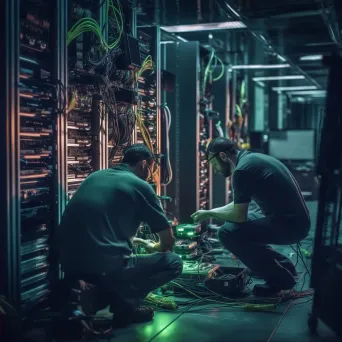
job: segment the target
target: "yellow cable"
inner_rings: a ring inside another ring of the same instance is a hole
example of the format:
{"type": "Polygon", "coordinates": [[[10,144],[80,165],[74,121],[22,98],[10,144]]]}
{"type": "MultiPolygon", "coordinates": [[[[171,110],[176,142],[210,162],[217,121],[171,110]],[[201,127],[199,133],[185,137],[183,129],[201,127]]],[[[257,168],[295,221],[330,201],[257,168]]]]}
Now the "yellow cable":
{"type": "Polygon", "coordinates": [[[75,107],[77,100],[76,102],[77,95],[77,91],[76,89],[73,93],[72,91],[72,97],[69,103],[68,110],[68,112],[72,111],[75,107]]]}

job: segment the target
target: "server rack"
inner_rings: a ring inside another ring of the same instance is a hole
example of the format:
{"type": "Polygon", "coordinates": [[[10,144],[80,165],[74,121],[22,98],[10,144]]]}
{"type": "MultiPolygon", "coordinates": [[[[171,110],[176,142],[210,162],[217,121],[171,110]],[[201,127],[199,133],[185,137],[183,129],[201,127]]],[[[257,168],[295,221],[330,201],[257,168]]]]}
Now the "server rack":
{"type": "Polygon", "coordinates": [[[316,333],[319,318],[341,338],[342,334],[341,319],[342,311],[341,307],[342,301],[341,289],[342,281],[342,245],[341,222],[342,200],[342,154],[340,140],[342,129],[340,114],[341,92],[340,83],[342,75],[342,57],[334,57],[326,61],[330,69],[326,110],[322,132],[320,152],[317,169],[318,174],[321,178],[319,201],[312,267],[311,286],[315,290],[312,311],[308,323],[311,331],[316,333]]]}
{"type": "MultiPolygon", "coordinates": [[[[213,104],[213,109],[219,113],[218,121],[220,120],[224,136],[228,138],[227,125],[229,119],[230,111],[230,101],[229,76],[228,67],[225,67],[225,69],[223,77],[217,81],[213,83],[213,91],[214,95],[213,104]]],[[[227,204],[229,200],[229,180],[221,175],[213,174],[212,177],[212,204],[213,208],[221,207],[227,204]]]]}
{"type": "Polygon", "coordinates": [[[172,123],[170,137],[172,143],[171,162],[174,176],[174,180],[167,188],[167,194],[173,198],[174,200],[169,209],[183,223],[191,221],[190,215],[201,208],[211,208],[212,202],[211,169],[206,169],[205,154],[203,149],[209,136],[202,136],[202,144],[201,142],[200,133],[210,134],[211,130],[201,132],[201,121],[200,104],[201,94],[200,90],[201,80],[201,47],[199,42],[174,42],[169,44],[164,44],[164,55],[166,70],[176,75],[176,83],[174,93],[169,93],[167,97],[167,101],[172,114],[172,123]],[[202,179],[202,186],[205,182],[207,186],[206,199],[207,203],[201,206],[200,196],[201,184],[201,170],[207,170],[206,176],[202,179]]]}
{"type": "Polygon", "coordinates": [[[150,148],[156,157],[157,162],[155,166],[154,174],[150,182],[158,196],[161,194],[161,168],[160,166],[162,142],[161,119],[161,75],[160,40],[160,26],[138,26],[136,36],[139,42],[140,52],[143,70],[147,61],[150,65],[150,70],[147,70],[140,75],[137,81],[137,88],[139,100],[137,111],[139,111],[138,116],[142,121],[137,123],[135,141],[138,143],[144,143],[150,148]],[[146,132],[144,139],[142,135],[142,130],[146,132]]]}
{"type": "Polygon", "coordinates": [[[47,303],[51,281],[58,277],[58,267],[49,264],[49,238],[57,224],[64,204],[63,197],[65,180],[64,171],[63,148],[57,149],[58,142],[63,147],[63,117],[66,103],[65,92],[65,50],[62,46],[65,41],[65,1],[61,0],[54,1],[51,12],[40,3],[27,0],[1,2],[4,7],[2,13],[6,17],[2,19],[4,37],[2,44],[4,58],[2,64],[4,79],[1,94],[4,113],[2,129],[6,129],[2,143],[1,154],[6,156],[4,163],[6,167],[5,178],[0,183],[6,187],[2,193],[6,196],[2,202],[4,212],[1,230],[3,238],[5,255],[3,259],[5,273],[2,277],[2,291],[24,316],[36,307],[47,303]]]}
{"type": "MultiPolygon", "coordinates": [[[[67,200],[71,199],[72,195],[76,192],[80,185],[87,176],[94,171],[105,168],[108,164],[108,111],[104,104],[100,87],[95,80],[98,75],[98,71],[90,59],[96,57],[99,46],[97,37],[91,32],[85,32],[73,37],[66,42],[68,49],[68,96],[69,100],[66,123],[67,151],[67,200]]],[[[108,24],[106,21],[106,9],[105,2],[100,2],[92,1],[85,3],[78,1],[68,1],[68,13],[70,13],[67,28],[71,31],[79,21],[87,17],[91,18],[95,22],[99,24],[103,31],[102,35],[104,39],[108,39],[108,24]]]]}
{"type": "MultiPolygon", "coordinates": [[[[1,66],[4,77],[1,78],[2,86],[0,93],[3,107],[2,125],[1,156],[5,168],[4,177],[0,183],[3,187],[1,206],[2,219],[0,231],[1,241],[0,293],[6,295],[22,312],[24,316],[34,307],[47,298],[51,289],[50,284],[60,276],[57,260],[50,257],[49,237],[59,223],[66,204],[80,184],[79,180],[70,182],[74,175],[70,165],[75,162],[71,148],[86,150],[90,147],[90,161],[80,158],[79,163],[92,165],[92,170],[100,169],[120,161],[120,149],[117,160],[110,159],[110,125],[106,108],[101,102],[101,98],[92,95],[91,101],[83,101],[80,96],[73,98],[73,85],[80,80],[85,83],[85,77],[75,77],[73,63],[79,63],[82,59],[80,54],[67,44],[68,30],[75,21],[74,15],[80,15],[79,5],[92,6],[97,9],[96,18],[103,29],[103,35],[108,38],[108,30],[104,2],[55,0],[51,1],[45,9],[51,8],[50,18],[32,19],[30,35],[25,34],[25,25],[19,25],[28,18],[21,13],[32,2],[32,8],[41,3],[36,0],[6,0],[1,3],[2,14],[1,47],[2,53],[1,66]],[[34,59],[22,58],[23,44],[21,40],[25,39],[28,46],[32,43],[30,55],[40,55],[38,44],[44,44],[40,48],[52,51],[43,67],[34,59]],[[21,97],[28,101],[36,100],[42,102],[53,101],[53,105],[36,112],[35,106],[23,105],[21,97]],[[34,39],[34,32],[44,30],[45,21],[49,22],[48,42],[42,41],[41,37],[34,39]],[[90,134],[83,139],[80,134],[69,134],[74,132],[85,131],[82,122],[90,124],[90,134]],[[90,115],[88,119],[77,120],[76,109],[84,114],[88,111],[99,115],[90,115]],[[49,143],[40,148],[31,144],[41,142],[49,138],[49,143]],[[34,150],[23,153],[28,143],[34,150]],[[25,211],[30,213],[29,222],[23,217],[25,211]],[[35,205],[49,209],[43,213],[35,205]],[[26,85],[35,83],[33,90],[26,85]],[[32,226],[37,226],[37,231],[31,231],[32,226]],[[27,233],[23,239],[24,225],[27,233]],[[75,51],[76,61],[71,58],[75,51]],[[74,10],[75,3],[79,9],[74,10]]],[[[143,120],[154,140],[153,153],[160,154],[161,145],[160,116],[160,48],[159,44],[160,34],[158,27],[140,29],[150,40],[150,52],[153,62],[152,82],[149,74],[145,75],[151,87],[137,87],[135,68],[132,72],[132,87],[128,89],[132,95],[132,102],[125,102],[135,109],[134,101],[141,91],[148,93],[149,116],[153,116],[153,120],[143,120]]],[[[125,24],[133,35],[137,36],[135,10],[131,8],[131,3],[127,4],[123,1],[125,24]]],[[[123,72],[112,74],[111,82],[119,100],[123,72]]],[[[153,185],[157,193],[160,193],[160,180],[156,179],[153,185]]],[[[91,92],[93,84],[89,84],[87,96],[91,92]]],[[[140,37],[140,44],[144,43],[144,38],[140,37]]],[[[135,142],[133,137],[128,143],[135,142]]],[[[40,9],[44,12],[44,6],[40,9]]]]}

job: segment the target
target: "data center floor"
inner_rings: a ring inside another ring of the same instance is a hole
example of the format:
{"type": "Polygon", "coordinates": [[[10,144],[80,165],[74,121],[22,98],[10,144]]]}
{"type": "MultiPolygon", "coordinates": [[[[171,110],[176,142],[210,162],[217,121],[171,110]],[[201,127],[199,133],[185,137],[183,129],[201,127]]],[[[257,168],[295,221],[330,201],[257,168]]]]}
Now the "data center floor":
{"type": "MultiPolygon", "coordinates": [[[[318,331],[319,337],[311,336],[307,324],[308,315],[311,310],[311,297],[307,297],[285,302],[277,306],[276,310],[269,312],[248,312],[241,308],[224,307],[220,305],[202,306],[193,306],[189,310],[181,312],[156,312],[154,321],[149,323],[132,325],[127,328],[115,331],[110,338],[98,339],[93,341],[122,342],[239,342],[280,342],[284,341],[303,342],[314,342],[318,341],[333,342],[338,341],[332,332],[320,322],[318,331]]],[[[307,250],[312,250],[317,210],[317,202],[308,202],[312,220],[313,227],[307,239],[302,242],[302,247],[307,250]]],[[[297,267],[300,277],[297,287],[298,291],[307,289],[309,285],[309,276],[305,275],[306,271],[302,263],[298,262],[297,267]]],[[[282,254],[296,258],[296,255],[289,245],[278,249],[282,254]]],[[[310,270],[310,259],[305,260],[310,270]]],[[[107,316],[106,312],[102,312],[107,316]]]]}
{"type": "MultiPolygon", "coordinates": [[[[112,338],[106,341],[125,342],[191,342],[195,341],[206,342],[237,342],[241,341],[252,342],[276,342],[289,341],[308,342],[319,341],[330,342],[337,341],[332,333],[321,322],[318,330],[320,337],[311,336],[307,326],[308,315],[311,310],[311,297],[286,302],[278,306],[275,312],[247,312],[239,308],[226,308],[218,307],[203,311],[199,306],[196,313],[193,307],[190,312],[174,313],[156,312],[154,321],[150,323],[135,325],[116,331],[112,338]]],[[[312,247],[317,210],[317,202],[308,202],[312,220],[313,228],[308,238],[302,243],[302,247],[308,250],[312,247]]],[[[307,289],[309,285],[309,276],[304,276],[306,268],[298,263],[297,270],[303,274],[297,287],[299,291],[305,281],[303,289],[307,289]]],[[[284,254],[288,256],[294,251],[289,247],[278,249],[284,254]]]]}

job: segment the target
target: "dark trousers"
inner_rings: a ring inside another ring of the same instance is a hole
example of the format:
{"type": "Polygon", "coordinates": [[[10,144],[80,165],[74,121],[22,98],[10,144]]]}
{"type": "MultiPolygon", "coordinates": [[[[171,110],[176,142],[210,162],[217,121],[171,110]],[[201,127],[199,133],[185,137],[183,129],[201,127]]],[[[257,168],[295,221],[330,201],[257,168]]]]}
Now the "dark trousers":
{"type": "Polygon", "coordinates": [[[280,287],[284,285],[293,283],[293,278],[295,271],[295,267],[289,259],[269,246],[269,244],[278,245],[288,245],[297,243],[307,236],[310,228],[310,224],[309,219],[299,219],[294,217],[282,218],[271,216],[263,216],[261,212],[257,210],[248,214],[248,221],[241,223],[233,223],[227,222],[218,230],[218,238],[224,247],[239,258],[248,268],[266,280],[269,284],[280,287]]]}
{"type": "Polygon", "coordinates": [[[170,252],[163,253],[160,252],[146,255],[132,255],[127,259],[124,267],[113,272],[99,276],[83,276],[82,279],[96,285],[97,299],[97,305],[99,309],[110,304],[112,312],[122,312],[133,307],[139,306],[144,298],[152,291],[173,280],[181,274],[183,265],[181,258],[177,254],[170,252]]]}

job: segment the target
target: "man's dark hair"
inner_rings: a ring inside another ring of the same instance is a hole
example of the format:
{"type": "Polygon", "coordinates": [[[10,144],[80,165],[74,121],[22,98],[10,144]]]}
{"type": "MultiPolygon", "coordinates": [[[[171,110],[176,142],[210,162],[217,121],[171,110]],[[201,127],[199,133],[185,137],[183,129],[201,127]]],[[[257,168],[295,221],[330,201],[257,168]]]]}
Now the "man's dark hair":
{"type": "Polygon", "coordinates": [[[217,137],[210,142],[207,148],[207,153],[215,153],[226,152],[230,154],[231,155],[236,155],[238,151],[237,150],[235,143],[229,139],[221,137],[217,137]]]}
{"type": "Polygon", "coordinates": [[[124,151],[124,155],[122,161],[122,163],[130,165],[135,165],[141,161],[146,160],[151,163],[154,158],[154,156],[152,152],[143,144],[133,144],[125,149],[124,151]]]}

